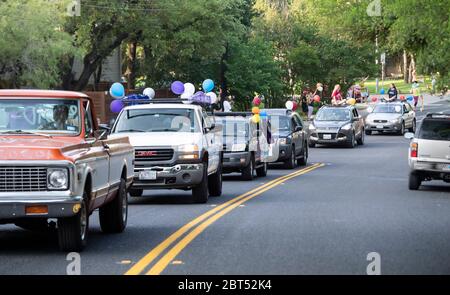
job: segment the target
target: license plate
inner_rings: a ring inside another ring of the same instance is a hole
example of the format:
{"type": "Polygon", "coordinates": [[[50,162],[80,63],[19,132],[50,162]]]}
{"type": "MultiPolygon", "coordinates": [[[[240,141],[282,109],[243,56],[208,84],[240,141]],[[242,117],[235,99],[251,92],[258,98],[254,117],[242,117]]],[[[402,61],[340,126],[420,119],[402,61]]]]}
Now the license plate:
{"type": "Polygon", "coordinates": [[[450,171],[450,165],[445,165],[447,166],[444,166],[443,170],[446,171],[450,171]]]}
{"type": "Polygon", "coordinates": [[[329,140],[333,138],[332,137],[331,134],[324,134],[323,137],[323,139],[329,140]]]}
{"type": "Polygon", "coordinates": [[[376,125],[377,129],[384,129],[384,126],[382,125],[377,125],[377,127],[376,125]]]}
{"type": "Polygon", "coordinates": [[[156,180],[157,178],[157,173],[156,171],[146,170],[144,171],[140,171],[139,175],[139,179],[142,180],[156,180]]]}

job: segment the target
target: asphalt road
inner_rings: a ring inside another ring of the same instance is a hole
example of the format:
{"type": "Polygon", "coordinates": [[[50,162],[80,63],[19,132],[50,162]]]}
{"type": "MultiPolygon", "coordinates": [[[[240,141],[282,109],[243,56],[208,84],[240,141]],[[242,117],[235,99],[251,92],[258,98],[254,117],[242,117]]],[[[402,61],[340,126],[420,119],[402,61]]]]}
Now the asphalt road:
{"type": "MultiPolygon", "coordinates": [[[[81,254],[81,274],[159,273],[166,274],[366,274],[368,252],[377,252],[381,256],[381,274],[450,274],[450,185],[439,182],[426,183],[420,191],[412,192],[407,189],[407,139],[394,135],[374,135],[366,138],[366,144],[355,149],[339,148],[316,148],[311,150],[309,164],[322,163],[286,179],[275,179],[293,172],[273,166],[267,178],[258,178],[251,182],[240,181],[236,174],[225,177],[223,197],[211,198],[207,205],[190,204],[190,192],[170,191],[149,191],[144,198],[131,199],[128,227],[123,234],[107,235],[100,232],[97,212],[91,218],[91,229],[88,247],[81,254]],[[171,243],[166,240],[180,229],[188,229],[171,243]],[[261,187],[252,194],[241,195],[257,187],[261,187]],[[191,222],[200,216],[205,218],[198,223],[191,222]],[[219,205],[232,201],[225,209],[219,205]],[[150,257],[160,249],[162,254],[150,257]]],[[[29,232],[10,225],[1,225],[0,230],[0,274],[66,274],[66,254],[58,251],[56,235],[29,232]]]]}

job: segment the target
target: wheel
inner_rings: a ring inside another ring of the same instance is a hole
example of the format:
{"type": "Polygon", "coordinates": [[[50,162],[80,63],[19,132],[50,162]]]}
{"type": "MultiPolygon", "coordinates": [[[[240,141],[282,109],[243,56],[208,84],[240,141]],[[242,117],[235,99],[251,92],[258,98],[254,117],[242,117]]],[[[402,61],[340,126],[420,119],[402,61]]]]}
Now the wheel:
{"type": "Polygon", "coordinates": [[[365,130],[365,135],[372,135],[372,131],[370,130],[365,130]]]}
{"type": "Polygon", "coordinates": [[[89,214],[87,206],[87,201],[88,193],[85,191],[83,195],[83,200],[79,211],[74,217],[60,218],[58,220],[58,234],[59,246],[62,251],[71,252],[81,252],[87,243],[89,224],[89,214]]]}
{"type": "MultiPolygon", "coordinates": [[[[213,175],[209,176],[208,183],[208,185],[209,195],[215,197],[221,196],[222,192],[222,165],[220,164],[217,170],[213,175]]],[[[220,160],[220,163],[222,163],[222,160],[220,160]]]]}
{"type": "Polygon", "coordinates": [[[258,177],[265,177],[267,174],[268,166],[267,162],[264,162],[262,167],[260,167],[256,169],[256,173],[258,177]]]}
{"type": "Polygon", "coordinates": [[[115,198],[110,202],[99,209],[99,219],[101,228],[103,232],[108,233],[119,233],[123,232],[127,224],[128,208],[126,181],[122,178],[120,182],[119,189],[115,198]]]}
{"type": "Polygon", "coordinates": [[[349,142],[347,143],[347,147],[351,148],[355,148],[356,146],[356,142],[355,135],[353,132],[349,142]]]}
{"type": "Polygon", "coordinates": [[[357,140],[357,143],[360,145],[364,145],[365,137],[364,139],[365,133],[365,131],[363,131],[362,130],[360,139],[357,140]]]}
{"type": "Polygon", "coordinates": [[[242,171],[242,179],[248,181],[249,181],[253,180],[254,176],[254,170],[255,172],[254,165],[254,156],[252,155],[250,159],[249,163],[242,171]]]}
{"type": "Polygon", "coordinates": [[[309,154],[307,145],[305,144],[307,143],[305,143],[302,154],[302,157],[297,160],[297,164],[300,166],[303,166],[307,164],[308,154],[309,154]]]}
{"type": "Polygon", "coordinates": [[[206,161],[203,166],[204,172],[203,170],[203,175],[202,182],[197,186],[192,189],[192,197],[194,202],[197,203],[207,203],[209,194],[208,191],[208,161],[206,161]]]}
{"type": "Polygon", "coordinates": [[[131,188],[129,191],[130,195],[133,197],[141,197],[143,194],[143,189],[137,189],[131,188]]]}
{"type": "Polygon", "coordinates": [[[293,145],[292,147],[292,151],[290,157],[284,163],[284,167],[287,169],[294,169],[296,165],[295,147],[293,145]]]}
{"type": "Polygon", "coordinates": [[[421,177],[417,173],[411,172],[410,171],[409,178],[409,189],[412,190],[418,190],[420,186],[422,181],[421,177]]]}
{"type": "Polygon", "coordinates": [[[416,120],[413,120],[412,127],[410,128],[409,129],[410,132],[415,133],[416,129],[416,120]]]}
{"type": "Polygon", "coordinates": [[[405,133],[405,124],[403,121],[401,128],[401,130],[397,133],[400,135],[404,135],[405,133]]]}

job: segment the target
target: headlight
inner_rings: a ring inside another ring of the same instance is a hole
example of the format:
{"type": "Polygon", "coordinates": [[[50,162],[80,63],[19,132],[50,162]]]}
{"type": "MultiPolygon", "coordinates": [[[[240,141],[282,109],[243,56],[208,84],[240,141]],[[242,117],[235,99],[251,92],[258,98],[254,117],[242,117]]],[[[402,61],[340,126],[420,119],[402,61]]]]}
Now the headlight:
{"type": "Polygon", "coordinates": [[[309,129],[312,130],[316,130],[316,129],[315,125],[311,123],[310,125],[309,123],[309,129]]]}
{"type": "Polygon", "coordinates": [[[396,118],[398,119],[391,120],[390,122],[395,124],[396,123],[400,123],[401,122],[401,118],[396,118]]]}
{"type": "Polygon", "coordinates": [[[279,140],[279,144],[283,145],[288,144],[288,138],[280,138],[279,140]]]}
{"type": "Polygon", "coordinates": [[[242,144],[233,144],[232,147],[232,152],[242,152],[246,150],[247,145],[244,143],[240,143],[242,144]]]}
{"type": "Polygon", "coordinates": [[[198,145],[194,144],[190,144],[186,145],[182,145],[178,147],[179,157],[181,159],[198,159],[199,157],[199,149],[198,145]]]}
{"type": "Polygon", "coordinates": [[[348,130],[352,129],[352,124],[350,123],[347,124],[341,127],[342,130],[348,130]]]}
{"type": "Polygon", "coordinates": [[[68,185],[69,181],[68,176],[68,169],[64,168],[49,168],[47,174],[47,180],[48,188],[52,190],[63,190],[68,189],[68,185]]]}

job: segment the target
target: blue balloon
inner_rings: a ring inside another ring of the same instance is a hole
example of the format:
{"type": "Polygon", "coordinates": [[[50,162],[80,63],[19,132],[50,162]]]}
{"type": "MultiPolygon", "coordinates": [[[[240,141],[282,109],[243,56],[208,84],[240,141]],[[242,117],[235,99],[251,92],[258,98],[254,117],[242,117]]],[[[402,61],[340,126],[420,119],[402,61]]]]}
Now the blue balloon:
{"type": "Polygon", "coordinates": [[[120,83],[115,83],[111,86],[110,90],[110,94],[113,98],[117,99],[121,99],[125,97],[125,91],[124,86],[120,83]]]}
{"type": "Polygon", "coordinates": [[[407,99],[407,101],[413,101],[414,100],[413,96],[408,96],[407,99]]]}
{"type": "Polygon", "coordinates": [[[384,88],[380,90],[380,94],[383,95],[385,94],[385,89],[384,88]]]}
{"type": "Polygon", "coordinates": [[[208,79],[204,81],[202,85],[203,89],[205,93],[211,92],[214,88],[215,86],[213,80],[209,79],[208,79]]]}
{"type": "Polygon", "coordinates": [[[263,118],[267,117],[267,112],[265,111],[261,111],[260,113],[260,117],[263,118]]]}

